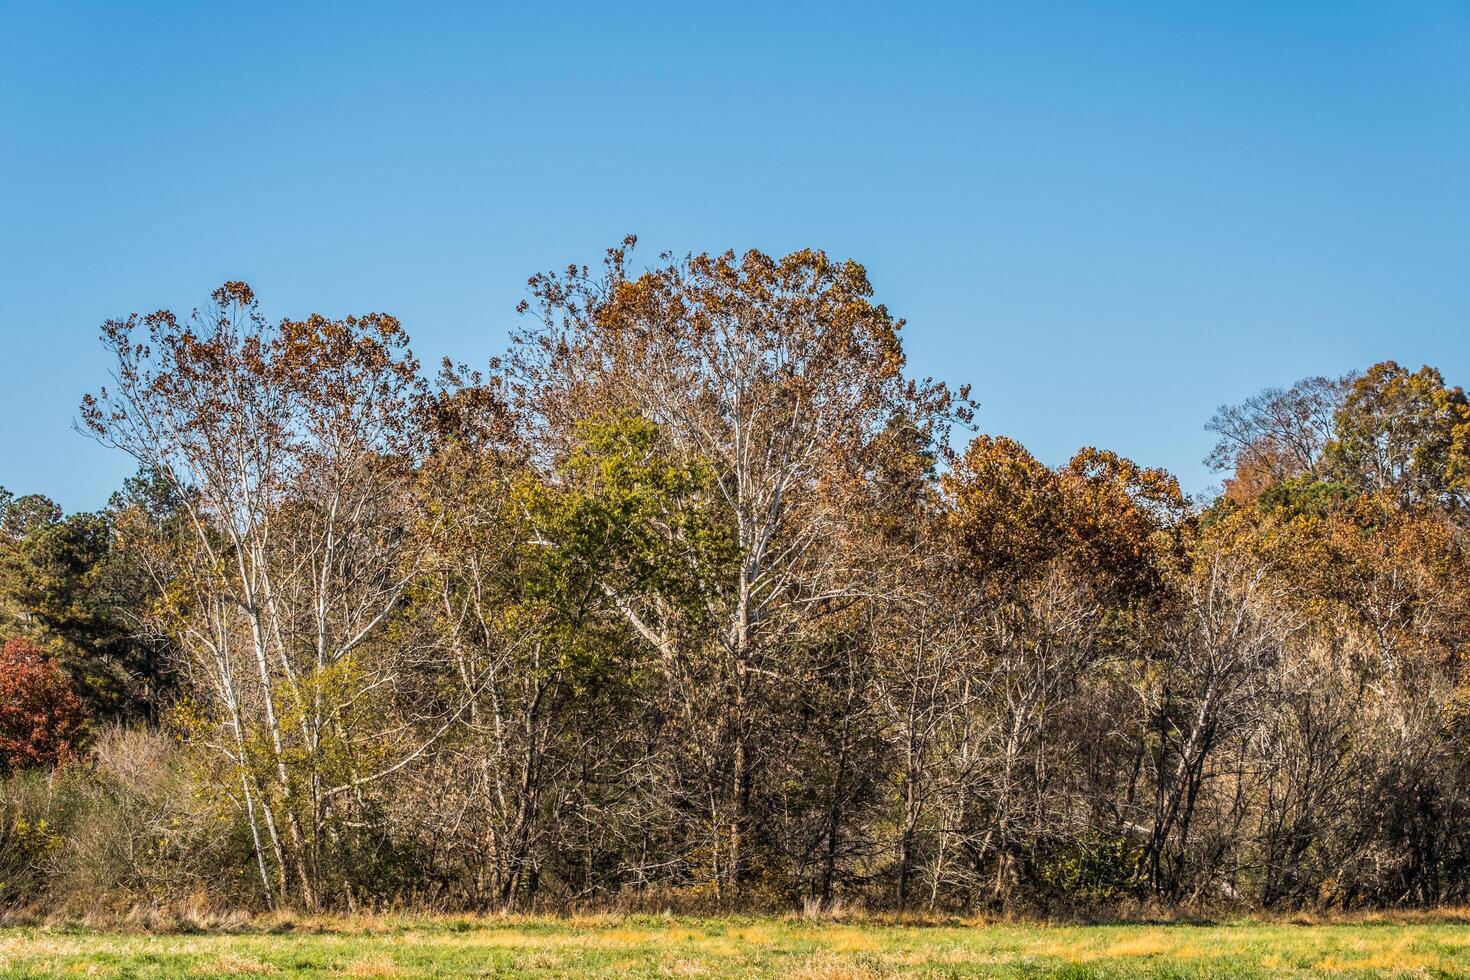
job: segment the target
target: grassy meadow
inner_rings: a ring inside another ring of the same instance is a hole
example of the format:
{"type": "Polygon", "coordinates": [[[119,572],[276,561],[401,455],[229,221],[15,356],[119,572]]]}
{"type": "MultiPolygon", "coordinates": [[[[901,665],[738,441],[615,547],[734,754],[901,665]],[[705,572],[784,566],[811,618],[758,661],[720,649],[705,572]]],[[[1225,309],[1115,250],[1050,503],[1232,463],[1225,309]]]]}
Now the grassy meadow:
{"type": "Polygon", "coordinates": [[[19,927],[0,930],[0,975],[8,977],[91,976],[162,977],[241,975],[336,977],[496,976],[737,977],[855,978],[897,976],[1103,977],[1470,976],[1470,928],[1465,917],[1444,915],[1413,919],[1385,918],[1343,922],[1254,922],[1077,926],[951,922],[937,925],[750,917],[719,918],[606,916],[570,918],[443,919],[379,918],[262,921],[235,929],[174,932],[114,932],[68,927],[19,927]]]}

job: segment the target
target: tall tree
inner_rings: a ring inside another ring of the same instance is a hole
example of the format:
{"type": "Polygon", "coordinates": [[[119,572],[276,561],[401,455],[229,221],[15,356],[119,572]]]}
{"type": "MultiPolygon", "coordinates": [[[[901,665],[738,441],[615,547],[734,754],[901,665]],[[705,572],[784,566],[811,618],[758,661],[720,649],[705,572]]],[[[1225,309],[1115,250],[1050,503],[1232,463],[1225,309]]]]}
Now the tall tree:
{"type": "MultiPolygon", "coordinates": [[[[874,301],[864,268],[808,249],[777,259],[755,251],[672,259],[638,276],[626,269],[631,239],[609,253],[601,276],[577,267],[531,280],[538,323],[518,336],[507,363],[514,398],[550,454],[565,454],[582,419],[608,412],[632,411],[656,425],[677,465],[705,468],[712,474],[708,505],[717,508],[738,556],[728,575],[706,579],[700,599],[711,624],[699,654],[716,667],[715,716],[720,723],[719,786],[710,788],[722,830],[715,875],[717,886],[740,885],[747,861],[744,846],[755,770],[761,764],[752,741],[769,685],[780,677],[781,645],[864,590],[864,574],[834,544],[842,539],[851,487],[871,474],[890,442],[880,437],[896,418],[906,419],[927,443],[944,447],[950,418],[966,406],[941,385],[905,379],[899,321],[874,301]]],[[[681,652],[671,630],[671,598],[652,587],[630,595],[610,580],[604,584],[637,633],[671,661],[681,652]]]]}
{"type": "Polygon", "coordinates": [[[216,743],[238,775],[239,799],[253,834],[266,894],[315,906],[332,886],[331,855],[340,849],[345,813],[365,806],[364,789],[424,750],[413,742],[438,714],[457,715],[444,705],[416,703],[400,685],[402,662],[416,651],[380,641],[385,625],[419,566],[410,529],[417,515],[411,480],[423,446],[417,410],[424,388],[400,324],[386,315],[266,323],[247,284],[231,282],[214,291],[212,304],[182,323],[168,311],[107,322],[102,337],[116,358],[115,385],[83,403],[83,420],[97,438],[134,456],[143,467],[167,480],[187,516],[188,540],[154,555],[168,590],[158,610],[223,738],[216,743]]]}

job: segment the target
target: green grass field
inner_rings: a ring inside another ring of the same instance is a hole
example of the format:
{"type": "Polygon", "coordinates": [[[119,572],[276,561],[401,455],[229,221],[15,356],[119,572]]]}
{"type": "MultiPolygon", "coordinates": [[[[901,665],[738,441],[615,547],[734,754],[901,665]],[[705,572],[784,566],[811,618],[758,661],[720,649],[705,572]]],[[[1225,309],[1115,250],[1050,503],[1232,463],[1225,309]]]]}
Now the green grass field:
{"type": "Polygon", "coordinates": [[[1470,976],[1470,927],[1448,918],[1423,921],[1387,920],[1332,924],[1242,923],[1091,926],[835,923],[769,918],[608,917],[564,919],[418,919],[286,920],[245,931],[160,934],[134,934],[53,928],[0,929],[0,975],[11,977],[68,976],[172,977],[270,974],[343,977],[483,976],[784,977],[976,976],[1059,977],[1450,976],[1470,976]]]}

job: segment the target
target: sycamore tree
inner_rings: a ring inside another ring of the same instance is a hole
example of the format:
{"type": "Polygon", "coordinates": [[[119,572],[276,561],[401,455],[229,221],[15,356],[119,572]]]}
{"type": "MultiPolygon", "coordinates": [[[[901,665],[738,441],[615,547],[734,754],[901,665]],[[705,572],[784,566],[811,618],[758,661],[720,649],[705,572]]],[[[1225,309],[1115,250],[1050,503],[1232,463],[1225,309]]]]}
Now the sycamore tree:
{"type": "MultiPolygon", "coordinates": [[[[967,415],[967,402],[938,384],[906,377],[899,321],[874,300],[864,267],[807,249],[777,259],[757,251],[661,258],[658,266],[638,275],[627,268],[631,238],[609,254],[599,275],[581,266],[531,279],[534,325],[517,335],[505,366],[512,400],[531,428],[548,473],[570,456],[586,419],[629,413],[657,428],[657,450],[675,470],[708,475],[698,487],[681,488],[706,523],[722,526],[735,555],[727,566],[694,574],[629,576],[618,568],[599,582],[610,603],[666,665],[694,658],[705,687],[685,693],[719,732],[700,779],[715,833],[708,852],[710,879],[718,892],[741,884],[748,869],[745,842],[761,759],[762,706],[785,680],[781,656],[793,640],[874,588],[865,569],[843,545],[855,502],[893,444],[883,435],[902,418],[925,444],[944,448],[950,421],[967,415]],[[694,636],[681,629],[697,606],[700,629],[694,636]]],[[[686,525],[660,528],[659,549],[672,560],[684,564],[703,550],[686,525]]]]}
{"type": "Polygon", "coordinates": [[[309,906],[337,897],[334,864],[350,849],[349,832],[368,818],[373,784],[404,767],[458,710],[402,683],[419,651],[413,646],[383,643],[384,630],[419,562],[411,529],[417,514],[412,482],[423,444],[417,411],[424,388],[401,325],[380,313],[334,320],[319,316],[271,325],[259,313],[250,287],[233,281],[213,292],[211,305],[182,320],[167,311],[106,322],[102,340],[115,357],[114,383],[83,403],[84,424],[103,443],[125,451],[172,486],[188,531],[151,554],[156,579],[165,589],[154,616],[182,652],[200,722],[197,738],[219,752],[235,775],[235,796],[252,834],[262,886],[271,901],[294,900],[309,906]]]}

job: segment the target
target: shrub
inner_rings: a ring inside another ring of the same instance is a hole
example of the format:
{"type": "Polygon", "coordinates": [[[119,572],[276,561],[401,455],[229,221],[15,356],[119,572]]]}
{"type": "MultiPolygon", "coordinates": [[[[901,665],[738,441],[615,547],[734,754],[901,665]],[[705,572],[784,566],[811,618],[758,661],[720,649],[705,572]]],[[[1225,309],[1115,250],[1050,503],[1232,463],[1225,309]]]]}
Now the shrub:
{"type": "Polygon", "coordinates": [[[43,772],[14,773],[0,781],[0,907],[15,908],[35,902],[44,893],[54,855],[62,843],[67,803],[59,787],[43,772]]]}
{"type": "Polygon", "coordinates": [[[0,777],[0,908],[114,915],[137,909],[252,906],[258,899],[258,884],[251,876],[249,841],[233,812],[218,805],[202,782],[199,760],[170,737],[158,732],[117,727],[102,730],[86,756],[62,768],[49,771],[31,769],[0,777]]]}

